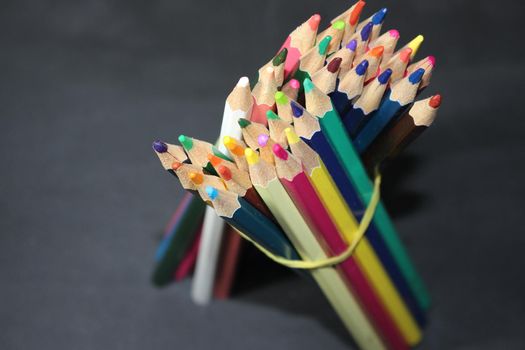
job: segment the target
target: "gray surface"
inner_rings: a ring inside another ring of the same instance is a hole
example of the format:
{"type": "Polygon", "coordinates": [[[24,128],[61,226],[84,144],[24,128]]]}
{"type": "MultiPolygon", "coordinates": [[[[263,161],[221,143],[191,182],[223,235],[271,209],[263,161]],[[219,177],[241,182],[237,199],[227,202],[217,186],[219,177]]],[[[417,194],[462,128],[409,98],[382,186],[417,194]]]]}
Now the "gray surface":
{"type": "MultiPolygon", "coordinates": [[[[240,276],[238,297],[203,309],[189,302],[189,282],[156,291],[148,282],[158,233],[183,193],[173,179],[162,171],[149,145],[156,137],[174,142],[179,132],[213,141],[219,125],[224,98],[240,75],[253,72],[269,58],[291,26],[317,10],[328,18],[342,10],[346,4],[310,1],[227,2],[153,1],[92,1],[88,2],[44,1],[2,1],[0,12],[0,117],[0,156],[3,172],[0,188],[0,349],[268,349],[347,349],[353,344],[316,288],[292,276],[256,283],[267,264],[255,265],[251,279],[245,270],[240,276]]],[[[397,225],[435,300],[422,349],[524,349],[523,257],[524,125],[519,94],[525,74],[522,49],[516,36],[520,31],[521,2],[505,1],[495,10],[491,1],[462,2],[394,1],[386,26],[396,23],[404,41],[421,31],[428,38],[421,53],[437,55],[438,68],[430,91],[443,91],[444,104],[437,123],[385,177],[387,203],[396,216],[397,225]]],[[[369,3],[367,14],[384,2],[369,3]]]]}

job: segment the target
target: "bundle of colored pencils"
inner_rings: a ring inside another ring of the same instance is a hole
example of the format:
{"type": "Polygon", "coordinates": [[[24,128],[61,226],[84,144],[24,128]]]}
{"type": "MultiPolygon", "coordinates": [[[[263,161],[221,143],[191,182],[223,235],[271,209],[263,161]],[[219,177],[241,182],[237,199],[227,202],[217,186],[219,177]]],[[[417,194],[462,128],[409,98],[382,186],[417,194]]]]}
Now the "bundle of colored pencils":
{"type": "Polygon", "coordinates": [[[162,283],[187,273],[192,260],[196,265],[192,294],[197,302],[206,303],[212,294],[215,278],[226,274],[230,285],[242,235],[270,256],[295,266],[294,262],[323,262],[351,251],[351,255],[336,264],[303,270],[313,278],[360,348],[365,349],[408,349],[421,341],[429,297],[382,203],[375,201],[373,216],[367,227],[359,224],[366,219],[377,190],[372,179],[376,170],[393,159],[434,121],[441,102],[441,96],[437,94],[415,101],[429,83],[435,63],[433,56],[413,61],[424,38],[420,35],[396,51],[400,34],[395,29],[380,33],[388,9],[381,9],[365,20],[359,21],[365,2],[360,1],[332,20],[326,30],[318,31],[320,16],[316,14],[291,32],[274,58],[259,69],[258,80],[251,89],[248,78],[242,77],[227,98],[217,145],[182,135],[178,137],[181,147],[156,140],[153,147],[165,169],[177,177],[189,194],[184,199],[159,250],[155,280],[162,283]]]}

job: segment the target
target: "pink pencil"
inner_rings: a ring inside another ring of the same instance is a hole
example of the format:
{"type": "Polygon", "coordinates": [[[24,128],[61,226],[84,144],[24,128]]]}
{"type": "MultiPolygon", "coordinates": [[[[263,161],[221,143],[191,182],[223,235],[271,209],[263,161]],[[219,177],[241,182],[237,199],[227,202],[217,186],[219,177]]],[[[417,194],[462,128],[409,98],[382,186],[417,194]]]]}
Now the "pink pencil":
{"type": "MultiPolygon", "coordinates": [[[[299,160],[276,143],[272,148],[275,156],[276,168],[280,181],[297,206],[305,220],[313,231],[317,234],[318,238],[332,255],[341,254],[347,247],[312,185],[303,169],[299,160]]],[[[339,265],[338,268],[346,278],[348,287],[356,294],[368,316],[377,328],[381,330],[380,333],[391,350],[405,350],[409,348],[394,323],[379,300],[354,258],[352,256],[339,265]]]]}
{"type": "Polygon", "coordinates": [[[185,257],[181,261],[174,274],[174,280],[179,281],[185,278],[189,275],[195,264],[198,254],[201,235],[202,225],[201,225],[190,248],[186,253],[185,257]]]}

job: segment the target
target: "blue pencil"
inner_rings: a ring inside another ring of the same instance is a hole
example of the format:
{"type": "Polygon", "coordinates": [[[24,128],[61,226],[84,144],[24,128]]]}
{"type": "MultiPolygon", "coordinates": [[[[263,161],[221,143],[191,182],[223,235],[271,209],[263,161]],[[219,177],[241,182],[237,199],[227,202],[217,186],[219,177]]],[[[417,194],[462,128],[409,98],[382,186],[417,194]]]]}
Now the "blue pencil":
{"type": "Polygon", "coordinates": [[[382,130],[393,120],[404,112],[410,105],[414,101],[417,91],[425,70],[420,68],[405,78],[396,83],[381,103],[379,109],[370,116],[367,124],[357,135],[353,142],[358,153],[362,154],[382,130]]]}
{"type": "Polygon", "coordinates": [[[352,99],[360,95],[362,91],[366,72],[369,64],[367,60],[363,60],[355,67],[344,76],[342,80],[339,80],[335,90],[329,94],[335,109],[341,116],[346,114],[350,108],[352,99]]]}

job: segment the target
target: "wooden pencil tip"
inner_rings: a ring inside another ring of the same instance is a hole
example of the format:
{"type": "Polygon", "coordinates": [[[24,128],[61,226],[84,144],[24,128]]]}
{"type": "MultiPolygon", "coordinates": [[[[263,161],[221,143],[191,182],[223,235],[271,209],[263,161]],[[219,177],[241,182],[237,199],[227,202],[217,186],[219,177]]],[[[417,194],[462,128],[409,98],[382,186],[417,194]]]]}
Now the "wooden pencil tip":
{"type": "Polygon", "coordinates": [[[413,51],[412,48],[408,47],[402,50],[399,55],[399,59],[403,62],[406,63],[410,60],[412,52],[413,51]]]}
{"type": "Polygon", "coordinates": [[[174,161],[171,166],[172,170],[176,171],[177,170],[182,166],[182,163],[177,161],[174,161]]]}
{"type": "Polygon", "coordinates": [[[191,172],[189,175],[190,180],[196,185],[198,185],[202,184],[204,179],[203,180],[203,175],[195,172],[191,172]]]}
{"type": "Polygon", "coordinates": [[[231,180],[232,176],[230,169],[223,165],[221,165],[217,167],[217,171],[222,178],[227,181],[231,180]]]}
{"type": "Polygon", "coordinates": [[[272,150],[275,156],[279,158],[279,159],[286,160],[288,159],[288,153],[280,144],[276,143],[272,146],[272,150]]]}
{"type": "Polygon", "coordinates": [[[219,193],[217,189],[211,186],[206,186],[206,192],[208,196],[212,201],[216,199],[219,193]]]}
{"type": "Polygon", "coordinates": [[[249,165],[254,165],[258,163],[259,161],[259,157],[257,153],[253,150],[250,148],[246,148],[245,151],[245,156],[247,161],[249,165]]]}
{"type": "Polygon", "coordinates": [[[269,135],[265,134],[259,134],[257,138],[259,146],[261,147],[265,147],[267,144],[269,140],[269,135]]]}
{"type": "Polygon", "coordinates": [[[207,156],[208,160],[212,165],[214,168],[221,164],[222,163],[222,159],[219,157],[212,154],[208,154],[207,156]]]}
{"type": "Polygon", "coordinates": [[[369,51],[369,55],[373,57],[381,57],[383,55],[384,51],[384,46],[378,46],[369,51]]]}
{"type": "Polygon", "coordinates": [[[331,73],[336,73],[339,69],[342,62],[342,58],[341,57],[337,57],[333,59],[332,59],[328,65],[327,66],[327,70],[331,73]]]}
{"type": "Polygon", "coordinates": [[[364,7],[366,3],[365,1],[360,1],[355,5],[354,9],[351,14],[349,19],[349,23],[353,26],[358,23],[359,18],[364,7]]]}
{"type": "Polygon", "coordinates": [[[300,140],[298,136],[294,131],[292,128],[286,128],[285,131],[286,136],[289,144],[293,145],[294,144],[298,143],[300,140]]]}
{"type": "Polygon", "coordinates": [[[437,95],[432,96],[429,102],[429,106],[435,109],[439,107],[440,107],[442,98],[440,94],[435,94],[437,95]]]}
{"type": "Polygon", "coordinates": [[[159,153],[163,153],[167,152],[168,147],[167,147],[166,143],[165,143],[161,141],[157,140],[153,142],[152,146],[155,151],[159,153]]]}
{"type": "Polygon", "coordinates": [[[238,82],[237,85],[238,87],[245,88],[249,86],[249,78],[247,77],[241,77],[238,82]]]}
{"type": "Polygon", "coordinates": [[[314,14],[309,18],[308,23],[312,31],[317,31],[318,28],[321,20],[321,16],[318,14],[314,14]]]}
{"type": "Polygon", "coordinates": [[[191,138],[184,135],[180,135],[178,139],[182,146],[187,150],[191,150],[193,146],[193,141],[191,138]]]}

